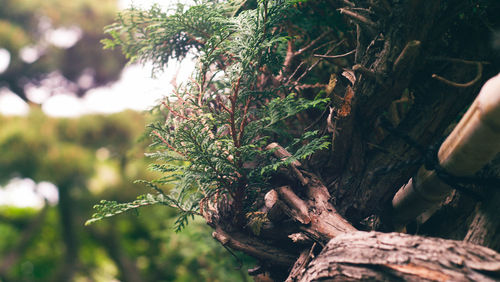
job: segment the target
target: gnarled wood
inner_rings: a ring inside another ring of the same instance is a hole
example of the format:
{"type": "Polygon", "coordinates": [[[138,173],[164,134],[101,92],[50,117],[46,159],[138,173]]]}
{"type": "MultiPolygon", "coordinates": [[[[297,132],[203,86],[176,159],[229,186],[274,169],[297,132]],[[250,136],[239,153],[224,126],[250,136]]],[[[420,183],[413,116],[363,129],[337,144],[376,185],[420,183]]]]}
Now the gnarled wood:
{"type": "MultiPolygon", "coordinates": [[[[289,128],[294,134],[306,127],[333,134],[331,151],[318,153],[310,159],[292,163],[289,167],[280,169],[279,178],[260,210],[267,213],[270,223],[263,225],[260,235],[251,234],[248,230],[231,230],[223,216],[205,217],[216,230],[214,236],[226,246],[241,250],[271,264],[276,254],[275,264],[292,271],[291,280],[309,281],[317,279],[328,279],[335,281],[376,280],[443,281],[484,280],[498,278],[498,254],[490,250],[465,243],[392,233],[388,234],[357,232],[355,226],[360,229],[380,228],[386,231],[393,231],[389,218],[397,215],[391,206],[391,200],[399,187],[416,173],[420,164],[406,166],[385,174],[374,174],[378,169],[393,167],[424,156],[426,151],[418,149],[380,125],[380,121],[394,102],[401,102],[405,94],[414,100],[400,106],[406,108],[403,114],[395,117],[392,124],[424,148],[442,139],[445,130],[470,103],[487,77],[491,77],[494,71],[485,64],[481,79],[468,88],[455,88],[431,78],[435,72],[456,81],[465,81],[474,76],[477,70],[452,66],[446,62],[433,60],[437,55],[489,62],[493,57],[487,51],[491,43],[482,40],[480,35],[459,30],[472,25],[463,20],[459,23],[455,16],[466,11],[465,1],[388,1],[384,0],[366,1],[326,1],[324,9],[342,9],[344,18],[348,24],[354,22],[351,29],[341,36],[345,41],[318,31],[328,51],[343,43],[346,51],[355,49],[355,57],[329,58],[329,51],[322,56],[329,65],[318,71],[317,63],[293,54],[293,42],[289,41],[289,55],[281,74],[272,81],[286,85],[297,84],[296,91],[304,91],[305,97],[315,97],[316,92],[307,92],[299,80],[315,75],[311,83],[316,87],[326,87],[327,98],[340,97],[345,101],[339,105],[332,103],[325,127],[316,126],[325,119],[326,112],[311,125],[306,113],[299,120],[306,125],[289,128]],[[329,241],[321,255],[313,258],[310,251],[313,241],[319,248],[329,241]],[[369,226],[363,223],[365,218],[371,218],[380,223],[369,226]],[[326,84],[331,77],[340,78],[333,83],[326,84]]],[[[496,210],[490,206],[476,216],[472,225],[497,227],[488,215],[496,210]]],[[[486,241],[495,239],[480,232],[469,232],[468,239],[474,242],[487,245],[486,241]]],[[[275,143],[269,147],[280,160],[291,155],[275,143]]],[[[449,229],[442,233],[438,222],[434,233],[444,237],[450,236],[449,229]]],[[[484,40],[486,27],[475,25],[473,31],[481,31],[484,40]]],[[[270,271],[282,278],[284,268],[270,271]]],[[[469,222],[460,222],[465,236],[469,222]]],[[[440,224],[445,225],[444,220],[453,221],[455,217],[445,217],[440,224]]],[[[309,1],[302,5],[314,5],[309,1]]],[[[472,211],[467,209],[456,214],[472,211]]],[[[224,214],[215,210],[216,215],[224,214]]],[[[463,236],[454,236],[461,240],[463,236]]]]}

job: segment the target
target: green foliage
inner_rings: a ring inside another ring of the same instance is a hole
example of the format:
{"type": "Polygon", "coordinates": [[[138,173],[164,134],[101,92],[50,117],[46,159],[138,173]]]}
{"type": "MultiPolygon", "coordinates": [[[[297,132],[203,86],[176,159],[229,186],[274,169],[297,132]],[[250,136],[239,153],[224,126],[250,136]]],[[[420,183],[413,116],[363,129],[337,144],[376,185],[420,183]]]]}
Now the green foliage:
{"type": "MultiPolygon", "coordinates": [[[[251,281],[252,278],[248,276],[246,269],[251,268],[256,261],[237,252],[237,260],[228,251],[210,236],[210,231],[204,220],[198,217],[191,221],[188,227],[179,233],[174,233],[170,227],[175,224],[175,214],[173,209],[165,209],[162,205],[149,208],[142,209],[140,216],[127,216],[125,220],[121,220],[121,231],[129,234],[123,242],[135,253],[140,256],[141,269],[145,275],[144,281],[251,281]],[[141,233],[149,229],[149,233],[141,233]]],[[[115,218],[96,225],[92,225],[93,228],[102,226],[115,218]]]]}
{"type": "Polygon", "coordinates": [[[132,202],[128,203],[118,203],[115,201],[111,201],[101,200],[100,204],[94,206],[96,213],[94,214],[92,219],[86,221],[85,225],[88,225],[92,223],[100,220],[104,218],[114,216],[139,207],[152,205],[159,202],[155,197],[150,194],[145,195],[140,197],[136,200],[132,202]]]}
{"type": "Polygon", "coordinates": [[[32,109],[28,117],[0,117],[0,151],[3,155],[0,159],[0,181],[6,181],[15,176],[32,178],[36,181],[50,181],[57,185],[80,185],[94,173],[95,151],[102,147],[111,152],[111,156],[120,160],[126,159],[132,145],[137,144],[134,136],[143,129],[145,123],[141,114],[129,111],[108,116],[96,115],[85,116],[79,119],[55,119],[45,116],[40,110],[32,109]]]}
{"type": "MultiPolygon", "coordinates": [[[[234,271],[237,261],[223,248],[206,235],[208,226],[196,220],[183,233],[175,234],[172,230],[172,225],[180,225],[176,209],[165,209],[164,204],[174,203],[155,195],[141,197],[137,203],[142,204],[148,201],[161,201],[158,206],[142,209],[139,218],[135,212],[124,212],[121,216],[87,227],[83,226],[84,219],[89,218],[92,205],[99,199],[105,198],[114,203],[134,201],[136,194],[144,188],[142,183],[133,184],[134,179],[149,179],[160,177],[159,173],[147,169],[148,160],[143,157],[147,146],[145,142],[138,143],[137,138],[143,133],[146,122],[142,113],[127,111],[111,115],[92,115],[69,119],[49,118],[40,111],[32,110],[27,117],[0,117],[0,178],[6,182],[12,177],[31,177],[37,182],[50,179],[60,189],[69,189],[73,226],[79,251],[77,261],[79,266],[74,281],[87,280],[99,281],[126,280],[119,259],[124,258],[136,266],[143,281],[241,281],[242,271],[234,271]],[[114,245],[122,251],[121,257],[116,257],[110,248],[114,245]]],[[[62,262],[70,260],[66,255],[65,235],[59,207],[50,205],[43,218],[38,217],[42,210],[34,208],[19,208],[8,206],[0,206],[0,260],[4,261],[14,252],[19,255],[10,268],[0,273],[1,281],[57,281],[54,276],[67,266],[62,262]],[[37,230],[30,227],[34,222],[41,222],[37,230]]]]}
{"type": "MultiPolygon", "coordinates": [[[[195,51],[199,63],[191,81],[180,87],[154,111],[163,116],[162,121],[150,125],[149,130],[154,140],[152,146],[157,151],[149,155],[159,161],[151,167],[165,176],[147,184],[155,192],[148,204],[158,203],[176,207],[181,214],[175,228],[181,229],[193,215],[201,213],[212,205],[227,200],[240,224],[244,224],[241,219],[248,212],[254,212],[252,205],[256,198],[268,188],[269,179],[278,168],[299,159],[304,159],[329,145],[326,139],[317,136],[317,132],[307,132],[300,136],[295,136],[286,130],[287,125],[298,113],[315,108],[325,107],[329,99],[320,98],[313,100],[300,98],[288,87],[263,84],[260,80],[263,75],[279,75],[284,60],[287,41],[291,38],[282,30],[287,20],[297,12],[295,2],[263,0],[254,8],[235,12],[234,4],[214,1],[206,2],[188,8],[179,4],[174,14],[162,12],[157,6],[146,12],[132,9],[120,15],[117,23],[106,28],[113,38],[105,41],[105,46],[111,48],[120,46],[130,60],[153,61],[157,69],[161,69],[171,58],[181,58],[191,51],[195,51]],[[286,161],[273,158],[273,152],[265,149],[268,144],[278,141],[293,154],[286,161]],[[175,185],[168,197],[158,186],[169,183],[175,185]]],[[[122,204],[103,202],[90,222],[137,207],[138,203],[122,204]]],[[[249,218],[258,234],[259,220],[249,218]]]]}
{"type": "Polygon", "coordinates": [[[262,227],[264,223],[269,223],[269,219],[267,218],[267,214],[263,212],[253,212],[245,214],[247,219],[248,223],[249,224],[247,224],[255,235],[258,236],[262,227]]]}
{"type": "Polygon", "coordinates": [[[224,13],[224,9],[221,9],[221,5],[217,5],[208,1],[205,1],[199,5],[190,8],[180,4],[174,9],[164,12],[157,6],[153,6],[148,12],[132,8],[119,14],[116,23],[108,26],[105,31],[112,37],[102,41],[105,47],[111,49],[120,46],[123,52],[130,61],[151,61],[154,65],[154,70],[160,70],[167,64],[170,59],[182,59],[192,50],[200,50],[207,44],[206,39],[210,38],[222,28],[220,20],[224,13]]]}

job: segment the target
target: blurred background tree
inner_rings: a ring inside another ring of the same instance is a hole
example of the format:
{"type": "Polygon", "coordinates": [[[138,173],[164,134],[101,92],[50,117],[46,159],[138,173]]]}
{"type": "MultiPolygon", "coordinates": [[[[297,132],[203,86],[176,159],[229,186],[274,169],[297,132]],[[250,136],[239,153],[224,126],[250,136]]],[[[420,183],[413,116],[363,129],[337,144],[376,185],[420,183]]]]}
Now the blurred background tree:
{"type": "MultiPolygon", "coordinates": [[[[132,200],[146,188],[140,184],[133,184],[134,180],[157,178],[147,168],[147,161],[143,158],[147,142],[138,142],[143,133],[146,122],[143,113],[127,111],[111,115],[88,115],[75,118],[55,118],[47,116],[39,107],[31,106],[28,116],[0,116],[0,281],[247,281],[246,271],[236,269],[240,263],[207,235],[209,231],[203,222],[197,220],[184,232],[177,234],[172,232],[175,210],[155,207],[142,210],[140,215],[128,214],[88,227],[82,225],[92,214],[92,205],[103,198],[122,202],[132,200]],[[1,197],[7,194],[5,186],[24,193],[20,182],[29,182],[31,190],[16,206],[1,197]],[[33,194],[37,195],[40,205],[25,207],[33,194]],[[47,187],[53,188],[47,197],[47,187]]],[[[118,80],[125,63],[124,57],[117,51],[102,51],[103,27],[112,22],[118,11],[116,0],[82,0],[72,1],[50,0],[0,0],[0,90],[7,88],[26,102],[41,103],[29,94],[33,88],[42,87],[49,90],[49,95],[69,93],[84,96],[88,90],[118,80]]]]}
{"type": "Polygon", "coordinates": [[[104,26],[112,22],[117,12],[117,5],[115,0],[84,0],[72,1],[50,0],[0,0],[0,52],[4,62],[4,68],[0,68],[0,87],[7,87],[25,101],[28,101],[27,87],[40,85],[58,79],[58,85],[52,85],[52,91],[56,91],[62,87],[80,96],[84,95],[88,89],[108,83],[117,79],[125,63],[124,57],[117,52],[103,52],[99,42],[104,36],[102,31],[104,26]]]}
{"type": "Polygon", "coordinates": [[[145,189],[142,184],[132,184],[135,179],[151,179],[157,176],[147,169],[147,161],[143,156],[147,142],[136,142],[144,130],[145,123],[144,114],[131,111],[110,115],[91,115],[73,119],[57,119],[46,116],[41,111],[32,109],[28,117],[0,117],[0,186],[13,178],[31,178],[37,183],[48,181],[58,186],[59,202],[55,205],[44,204],[41,209],[0,206],[0,281],[111,281],[115,279],[123,281],[241,281],[247,279],[245,271],[236,269],[238,262],[222,247],[205,234],[209,232],[203,221],[195,221],[184,233],[172,233],[175,210],[155,207],[142,210],[140,214],[128,214],[88,227],[82,225],[92,212],[92,205],[102,198],[128,202],[145,189]]]}

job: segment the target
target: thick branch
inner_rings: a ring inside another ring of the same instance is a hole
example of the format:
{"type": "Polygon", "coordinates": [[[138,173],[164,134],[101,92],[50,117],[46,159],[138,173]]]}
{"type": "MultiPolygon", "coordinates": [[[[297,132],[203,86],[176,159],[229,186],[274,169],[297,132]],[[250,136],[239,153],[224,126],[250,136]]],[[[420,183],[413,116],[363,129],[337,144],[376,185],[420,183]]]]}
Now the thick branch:
{"type": "Polygon", "coordinates": [[[308,214],[308,208],[305,202],[301,199],[293,192],[289,186],[284,186],[277,189],[279,195],[290,208],[291,216],[296,219],[303,224],[310,224],[311,220],[308,214]]]}
{"type": "Polygon", "coordinates": [[[293,264],[296,258],[296,255],[288,253],[283,250],[278,249],[265,244],[259,241],[257,238],[248,236],[244,234],[236,232],[230,234],[224,231],[219,226],[211,235],[223,245],[235,250],[241,251],[261,260],[268,262],[274,265],[283,266],[287,267],[293,264]]]}
{"type": "MultiPolygon", "coordinates": [[[[329,201],[330,195],[327,189],[315,175],[298,169],[299,164],[298,160],[290,165],[293,169],[292,177],[296,178],[304,187],[307,200],[302,200],[289,187],[279,187],[278,192],[280,197],[293,211],[289,212],[292,218],[297,221],[302,223],[301,230],[313,239],[320,243],[324,243],[335,236],[348,232],[357,231],[354,227],[340,215],[329,201]]],[[[267,149],[275,148],[274,154],[280,158],[285,159],[292,155],[275,142],[267,147],[267,149]]]]}
{"type": "Polygon", "coordinates": [[[327,279],[331,281],[421,281],[494,281],[500,270],[500,254],[484,247],[458,241],[435,238],[428,238],[397,233],[361,232],[355,232],[336,237],[330,241],[316,259],[310,263],[305,274],[295,281],[315,281],[327,279]]]}

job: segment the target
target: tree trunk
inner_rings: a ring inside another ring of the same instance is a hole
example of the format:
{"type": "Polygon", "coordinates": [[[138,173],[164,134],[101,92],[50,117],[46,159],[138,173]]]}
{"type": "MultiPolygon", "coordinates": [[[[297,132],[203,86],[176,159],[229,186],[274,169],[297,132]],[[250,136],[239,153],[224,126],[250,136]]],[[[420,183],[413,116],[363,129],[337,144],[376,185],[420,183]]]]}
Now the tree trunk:
{"type": "Polygon", "coordinates": [[[73,280],[74,276],[78,269],[79,265],[79,240],[75,224],[74,205],[75,202],[71,194],[71,189],[73,189],[71,185],[59,185],[59,204],[57,205],[59,213],[62,232],[62,239],[65,247],[64,254],[64,262],[62,262],[54,278],[55,281],[69,281],[73,280]]]}
{"type": "MultiPolygon", "coordinates": [[[[371,280],[390,281],[461,281],[472,280],[493,281],[500,273],[499,254],[487,248],[463,242],[393,233],[361,232],[356,230],[393,232],[391,200],[398,189],[414,175],[421,164],[412,161],[425,158],[433,150],[425,149],[443,140],[447,129],[471,103],[486,80],[496,74],[498,59],[490,44],[491,26],[500,26],[500,21],[493,11],[499,3],[488,3],[490,10],[481,11],[479,6],[471,6],[471,1],[386,1],[344,1],[331,1],[324,9],[339,9],[347,24],[355,26],[355,34],[345,36],[355,44],[355,58],[347,68],[337,68],[339,79],[333,91],[343,98],[339,105],[333,106],[324,126],[332,131],[332,150],[317,154],[304,164],[294,164],[280,172],[279,185],[265,196],[266,203],[261,210],[266,213],[269,220],[258,231],[238,230],[227,220],[230,216],[223,203],[204,212],[205,219],[215,230],[213,236],[224,245],[248,253],[262,261],[261,268],[252,273],[267,272],[277,280],[302,281],[320,280],[337,281],[371,280]]],[[[500,247],[498,210],[498,192],[484,191],[492,200],[479,202],[455,191],[443,204],[442,208],[426,222],[406,226],[409,233],[423,232],[428,235],[467,241],[490,247],[498,251],[500,247]]]]}

